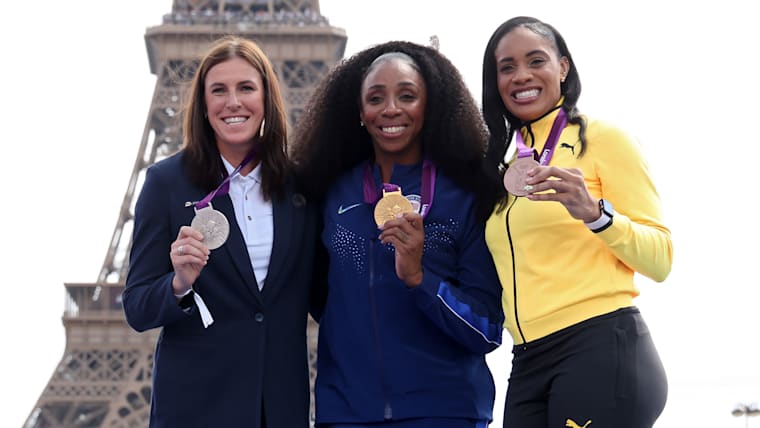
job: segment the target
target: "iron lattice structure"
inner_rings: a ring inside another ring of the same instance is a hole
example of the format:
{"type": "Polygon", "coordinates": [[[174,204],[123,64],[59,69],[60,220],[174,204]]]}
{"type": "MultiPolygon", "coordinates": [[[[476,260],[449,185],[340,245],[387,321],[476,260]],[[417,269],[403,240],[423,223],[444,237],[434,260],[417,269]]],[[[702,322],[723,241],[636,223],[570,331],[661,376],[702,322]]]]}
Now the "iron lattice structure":
{"type": "MultiPolygon", "coordinates": [[[[135,204],[147,167],[179,150],[181,143],[181,108],[184,95],[198,64],[198,59],[214,39],[227,34],[239,34],[256,41],[270,58],[278,74],[290,126],[294,125],[315,87],[331,66],[343,58],[347,37],[343,29],[332,26],[321,13],[318,0],[174,0],[171,12],[163,16],[162,24],[146,29],[145,38],[150,70],[157,79],[138,153],[103,265],[96,283],[86,284],[65,283],[66,299],[63,318],[66,334],[66,346],[63,357],[25,423],[23,428],[41,428],[148,427],[153,354],[159,330],[136,333],[124,321],[121,296],[127,273],[135,204]]],[[[308,335],[312,386],[316,370],[316,324],[310,319],[308,335]]]]}

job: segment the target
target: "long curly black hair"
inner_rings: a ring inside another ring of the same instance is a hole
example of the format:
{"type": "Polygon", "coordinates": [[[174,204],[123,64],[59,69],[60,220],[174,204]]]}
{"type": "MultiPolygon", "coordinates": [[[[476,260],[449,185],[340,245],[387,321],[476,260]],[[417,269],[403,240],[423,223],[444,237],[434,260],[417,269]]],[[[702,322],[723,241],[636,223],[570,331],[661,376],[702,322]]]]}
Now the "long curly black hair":
{"type": "Polygon", "coordinates": [[[369,66],[380,55],[393,52],[404,53],[414,60],[426,85],[427,95],[423,128],[420,137],[423,153],[435,163],[436,168],[460,186],[474,193],[476,216],[483,221],[490,215],[496,202],[496,187],[500,186],[498,175],[489,174],[485,161],[488,133],[477,105],[457,68],[436,49],[406,41],[391,41],[370,47],[338,63],[320,83],[311,98],[303,115],[298,119],[291,142],[291,159],[304,192],[310,197],[321,200],[334,180],[350,168],[374,156],[372,140],[365,128],[360,125],[361,86],[369,66]]]}

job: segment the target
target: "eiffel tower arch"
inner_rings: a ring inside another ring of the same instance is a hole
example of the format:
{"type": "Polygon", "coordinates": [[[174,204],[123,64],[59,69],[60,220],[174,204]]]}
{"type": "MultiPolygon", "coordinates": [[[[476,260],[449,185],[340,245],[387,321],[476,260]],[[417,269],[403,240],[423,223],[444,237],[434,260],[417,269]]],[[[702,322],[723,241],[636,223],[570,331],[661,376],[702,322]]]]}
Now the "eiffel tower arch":
{"type": "MultiPolygon", "coordinates": [[[[63,317],[66,334],[66,347],[62,358],[25,423],[23,428],[43,428],[148,427],[153,355],[158,329],[136,334],[125,322],[120,300],[127,273],[135,204],[147,167],[179,150],[182,141],[180,113],[184,95],[202,54],[214,39],[227,34],[237,34],[255,40],[272,61],[279,78],[290,127],[294,125],[315,87],[331,66],[343,58],[347,37],[344,30],[330,25],[320,11],[319,0],[174,0],[171,12],[164,15],[161,25],[148,28],[144,36],[148,55],[150,72],[156,76],[156,84],[136,159],[105,259],[96,283],[66,283],[66,300],[63,317]]],[[[315,374],[317,325],[310,318],[308,332],[312,388],[315,374]]]]}

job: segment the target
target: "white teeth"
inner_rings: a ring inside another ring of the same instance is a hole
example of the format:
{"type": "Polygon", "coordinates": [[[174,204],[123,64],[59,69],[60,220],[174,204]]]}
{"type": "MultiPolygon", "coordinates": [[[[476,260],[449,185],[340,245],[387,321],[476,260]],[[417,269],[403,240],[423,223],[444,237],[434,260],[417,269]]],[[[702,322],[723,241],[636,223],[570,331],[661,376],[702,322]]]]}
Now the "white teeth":
{"type": "Polygon", "coordinates": [[[229,124],[234,123],[241,123],[247,120],[245,117],[230,117],[224,119],[224,122],[229,124]]]}
{"type": "Polygon", "coordinates": [[[525,91],[516,93],[514,98],[521,99],[526,98],[533,97],[537,96],[539,93],[538,89],[532,89],[525,91]]]}
{"type": "Polygon", "coordinates": [[[403,126],[394,126],[392,127],[383,127],[382,130],[383,132],[390,133],[397,133],[402,131],[406,128],[403,126]]]}

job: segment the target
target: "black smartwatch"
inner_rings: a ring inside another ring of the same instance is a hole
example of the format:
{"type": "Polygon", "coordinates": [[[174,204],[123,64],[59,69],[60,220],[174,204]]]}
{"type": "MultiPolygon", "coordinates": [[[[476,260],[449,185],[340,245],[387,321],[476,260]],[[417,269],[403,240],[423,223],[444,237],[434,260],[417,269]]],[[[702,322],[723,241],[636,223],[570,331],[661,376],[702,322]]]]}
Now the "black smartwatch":
{"type": "Polygon", "coordinates": [[[584,223],[592,232],[597,233],[604,231],[612,225],[615,212],[613,207],[611,203],[607,200],[602,198],[599,201],[600,218],[590,223],[584,223]]]}

